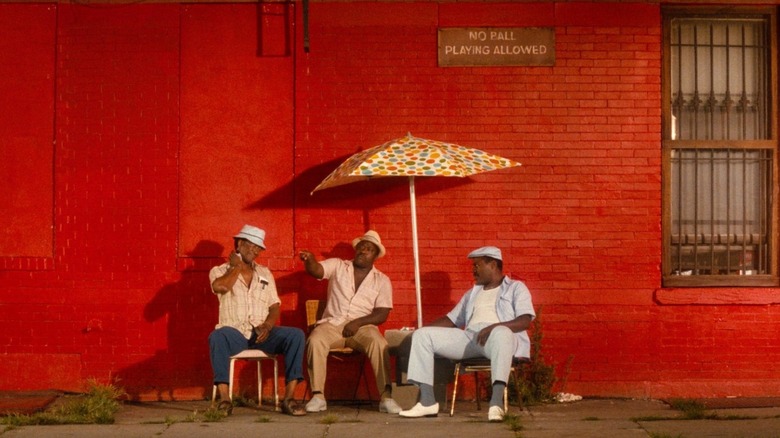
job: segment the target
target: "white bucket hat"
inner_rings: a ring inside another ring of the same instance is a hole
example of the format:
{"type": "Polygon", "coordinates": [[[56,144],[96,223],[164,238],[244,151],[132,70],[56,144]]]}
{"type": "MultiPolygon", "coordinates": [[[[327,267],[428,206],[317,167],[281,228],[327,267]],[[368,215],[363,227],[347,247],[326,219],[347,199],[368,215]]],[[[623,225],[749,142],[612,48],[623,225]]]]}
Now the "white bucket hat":
{"type": "Polygon", "coordinates": [[[265,235],[265,231],[257,227],[252,226],[248,225],[244,225],[240,232],[233,238],[240,238],[245,239],[254,244],[259,246],[264,249],[266,249],[264,242],[265,235]]]}
{"type": "Polygon", "coordinates": [[[382,245],[380,235],[375,231],[369,230],[363,236],[353,239],[352,244],[354,249],[360,241],[367,241],[372,243],[376,245],[379,249],[378,259],[384,256],[386,252],[385,247],[382,245]]]}

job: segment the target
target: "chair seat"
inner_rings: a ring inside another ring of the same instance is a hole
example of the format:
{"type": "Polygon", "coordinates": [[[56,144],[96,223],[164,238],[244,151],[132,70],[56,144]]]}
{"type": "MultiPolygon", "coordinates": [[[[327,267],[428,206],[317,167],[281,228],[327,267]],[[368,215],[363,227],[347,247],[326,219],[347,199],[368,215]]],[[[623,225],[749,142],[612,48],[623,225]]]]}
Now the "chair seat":
{"type": "MultiPolygon", "coordinates": [[[[471,358],[465,359],[458,361],[461,365],[461,367],[470,368],[485,367],[489,370],[491,362],[489,358],[480,357],[478,358],[471,358]]],[[[512,368],[527,363],[531,362],[529,358],[519,357],[513,357],[512,368]]]]}
{"type": "Polygon", "coordinates": [[[277,356],[272,354],[270,355],[263,351],[256,349],[247,349],[235,355],[231,356],[231,359],[271,359],[277,356]]]}

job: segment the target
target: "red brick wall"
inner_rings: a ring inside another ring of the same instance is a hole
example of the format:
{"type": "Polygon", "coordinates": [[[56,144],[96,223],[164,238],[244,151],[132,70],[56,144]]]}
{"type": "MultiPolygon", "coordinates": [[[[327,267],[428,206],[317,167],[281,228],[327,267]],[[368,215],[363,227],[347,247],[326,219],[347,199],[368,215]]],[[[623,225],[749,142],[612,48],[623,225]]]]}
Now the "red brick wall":
{"type": "MultiPolygon", "coordinates": [[[[5,256],[0,273],[0,374],[19,376],[5,380],[0,389],[76,388],[88,377],[115,378],[136,398],[191,398],[210,393],[206,338],[216,318],[216,303],[208,290],[206,271],[225,253],[234,224],[257,220],[276,230],[266,261],[274,270],[282,292],[285,324],[303,326],[303,299],[324,297],[324,285],[303,275],[294,253],[306,247],[320,256],[351,256],[348,242],[368,228],[379,230],[389,252],[377,265],[394,279],[395,308],[384,328],[415,325],[416,317],[408,185],[404,179],[360,183],[309,193],[348,154],[408,133],[484,149],[520,161],[524,166],[461,179],[418,179],[416,184],[424,321],[445,313],[470,285],[468,250],[491,243],[503,248],[508,272],[527,281],[542,316],[545,354],[566,384],[558,389],[585,395],[666,397],[780,394],[775,364],[780,358],[776,290],[704,290],[701,297],[660,288],[661,128],[661,18],[658,4],[592,3],[392,3],[312,2],[309,17],[310,52],[303,52],[302,5],[290,6],[295,35],[277,13],[264,15],[258,5],[199,5],[196,22],[189,6],[170,4],[95,8],[58,4],[54,166],[54,256],[29,267],[5,256]],[[438,27],[539,26],[556,28],[555,67],[437,67],[436,48],[438,27]],[[242,184],[224,196],[221,175],[231,167],[219,161],[217,176],[206,174],[220,154],[253,157],[253,145],[280,172],[267,179],[242,173],[242,184]],[[202,70],[218,84],[202,80],[202,70]],[[259,131],[269,135],[252,144],[259,131]],[[205,28],[215,33],[202,41],[205,28]]],[[[332,398],[351,397],[352,383],[347,366],[331,368],[332,398]]],[[[251,388],[251,370],[244,370],[241,381],[251,388]]]]}
{"type": "Polygon", "coordinates": [[[0,257],[6,258],[0,265],[0,269],[45,268],[53,250],[52,206],[51,197],[53,181],[54,78],[52,74],[55,60],[54,42],[55,38],[56,7],[52,5],[32,5],[4,4],[0,7],[0,26],[4,35],[0,42],[0,94],[4,111],[3,121],[0,125],[0,162],[14,171],[0,173],[0,185],[15,189],[0,191],[0,205],[6,206],[8,214],[0,214],[0,257]],[[19,48],[24,46],[24,53],[20,57],[19,48]]]}

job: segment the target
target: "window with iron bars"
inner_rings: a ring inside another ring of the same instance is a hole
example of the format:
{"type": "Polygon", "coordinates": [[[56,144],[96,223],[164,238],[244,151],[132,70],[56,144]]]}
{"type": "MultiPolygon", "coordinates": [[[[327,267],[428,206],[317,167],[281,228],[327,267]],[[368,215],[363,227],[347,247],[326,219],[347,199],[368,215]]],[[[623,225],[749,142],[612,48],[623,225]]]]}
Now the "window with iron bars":
{"type": "Polygon", "coordinates": [[[775,14],[773,9],[733,9],[711,13],[700,9],[666,8],[664,12],[663,143],[663,240],[663,286],[777,286],[777,189],[776,78],[775,63],[776,41],[775,14]]]}

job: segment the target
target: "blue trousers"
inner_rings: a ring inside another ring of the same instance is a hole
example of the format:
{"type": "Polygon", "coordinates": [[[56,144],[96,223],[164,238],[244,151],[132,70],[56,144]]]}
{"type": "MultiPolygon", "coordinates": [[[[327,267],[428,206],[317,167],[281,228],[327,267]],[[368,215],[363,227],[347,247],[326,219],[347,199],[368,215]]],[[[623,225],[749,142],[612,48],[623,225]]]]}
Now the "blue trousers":
{"type": "Polygon", "coordinates": [[[285,362],[285,383],[295,380],[299,381],[303,380],[303,355],[305,347],[305,339],[304,332],[298,328],[279,326],[274,326],[267,339],[261,343],[255,343],[256,336],[253,332],[248,341],[238,330],[232,327],[222,327],[213,331],[209,336],[210,355],[215,384],[223,383],[227,384],[229,379],[229,362],[231,356],[249,348],[261,350],[269,354],[283,354],[285,362]]]}

